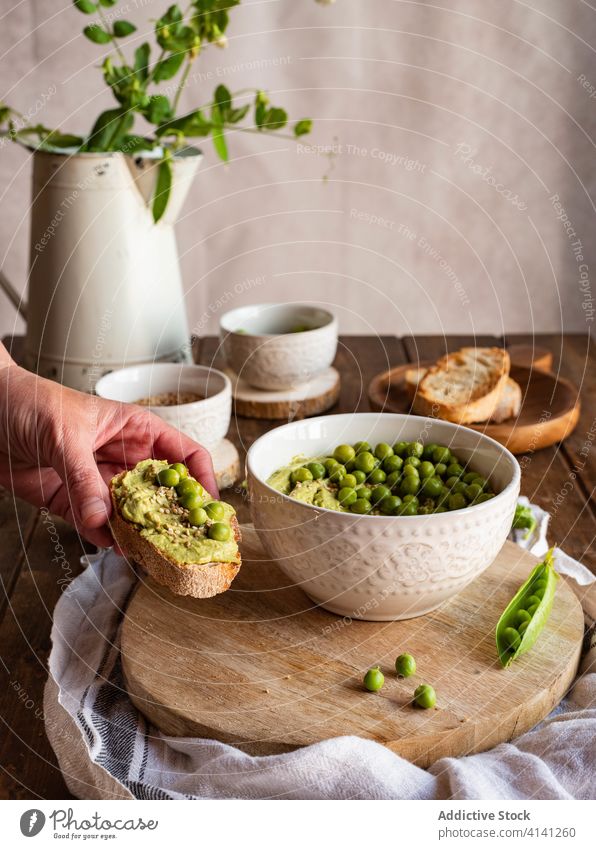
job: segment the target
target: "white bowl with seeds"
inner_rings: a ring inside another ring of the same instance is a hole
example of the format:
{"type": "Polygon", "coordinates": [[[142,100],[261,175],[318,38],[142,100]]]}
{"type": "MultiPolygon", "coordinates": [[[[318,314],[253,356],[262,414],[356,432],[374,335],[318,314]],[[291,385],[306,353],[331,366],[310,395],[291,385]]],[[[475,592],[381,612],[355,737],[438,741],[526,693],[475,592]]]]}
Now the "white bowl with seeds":
{"type": "Polygon", "coordinates": [[[139,365],[113,371],[100,379],[95,388],[97,395],[106,399],[135,404],[148,408],[162,419],[211,451],[216,448],[228,431],[232,407],[232,391],[230,379],[222,372],[206,366],[169,363],[156,363],[139,365]]]}

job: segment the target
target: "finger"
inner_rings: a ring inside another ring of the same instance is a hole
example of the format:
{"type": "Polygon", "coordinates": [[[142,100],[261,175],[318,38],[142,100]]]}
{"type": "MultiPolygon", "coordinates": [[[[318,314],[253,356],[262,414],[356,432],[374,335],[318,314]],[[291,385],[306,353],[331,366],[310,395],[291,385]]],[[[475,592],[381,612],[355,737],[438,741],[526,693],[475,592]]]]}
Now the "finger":
{"type": "Polygon", "coordinates": [[[111,514],[111,501],[108,488],[100,473],[90,448],[84,445],[76,444],[74,442],[64,445],[62,458],[54,467],[62,479],[68,493],[69,505],[77,525],[81,527],[83,534],[86,530],[99,528],[107,523],[111,514]]]}
{"type": "Polygon", "coordinates": [[[65,485],[61,484],[55,495],[50,502],[46,502],[46,506],[51,513],[58,515],[71,525],[75,527],[79,535],[79,538],[83,538],[94,545],[104,548],[112,546],[114,541],[110,531],[109,525],[105,525],[98,528],[93,528],[85,527],[77,518],[73,513],[69,494],[65,485]]]}
{"type": "Polygon", "coordinates": [[[158,423],[152,422],[153,436],[154,456],[160,456],[167,459],[171,462],[182,461],[187,465],[191,473],[208,491],[211,495],[217,498],[219,494],[210,453],[202,446],[190,438],[165,423],[156,417],[158,423]]]}
{"type": "MultiPolygon", "coordinates": [[[[108,526],[107,525],[99,528],[84,528],[82,531],[82,536],[89,542],[99,548],[108,548],[112,546],[115,548],[114,540],[108,526]]],[[[118,549],[117,553],[121,553],[118,549]]]]}

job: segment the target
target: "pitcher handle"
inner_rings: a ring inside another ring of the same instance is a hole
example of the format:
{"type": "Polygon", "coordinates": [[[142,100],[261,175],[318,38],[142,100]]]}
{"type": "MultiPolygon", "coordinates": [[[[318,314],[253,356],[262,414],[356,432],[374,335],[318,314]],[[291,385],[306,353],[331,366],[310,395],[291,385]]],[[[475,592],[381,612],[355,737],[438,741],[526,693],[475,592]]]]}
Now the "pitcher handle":
{"type": "Polygon", "coordinates": [[[4,292],[22,318],[26,320],[27,316],[27,306],[18,292],[0,269],[0,287],[4,292]]]}

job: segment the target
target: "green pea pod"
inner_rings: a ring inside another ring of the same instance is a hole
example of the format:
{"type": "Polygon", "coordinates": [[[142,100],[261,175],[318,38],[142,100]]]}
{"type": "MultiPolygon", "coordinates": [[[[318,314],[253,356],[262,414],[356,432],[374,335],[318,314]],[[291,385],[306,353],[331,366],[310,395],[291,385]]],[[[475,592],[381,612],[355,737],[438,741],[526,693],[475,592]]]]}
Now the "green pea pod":
{"type": "Polygon", "coordinates": [[[505,609],[496,626],[496,644],[502,667],[510,666],[511,662],[533,647],[549,616],[551,610],[558,577],[553,564],[553,548],[547,553],[543,562],[537,565],[505,609]],[[533,612],[527,609],[535,607],[533,612]]]}

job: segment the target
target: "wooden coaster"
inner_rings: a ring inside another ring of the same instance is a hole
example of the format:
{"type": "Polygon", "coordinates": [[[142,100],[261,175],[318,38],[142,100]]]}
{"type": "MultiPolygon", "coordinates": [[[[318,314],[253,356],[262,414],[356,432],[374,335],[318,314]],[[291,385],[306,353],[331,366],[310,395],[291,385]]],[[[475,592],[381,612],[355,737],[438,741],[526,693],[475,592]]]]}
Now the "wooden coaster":
{"type": "Polygon", "coordinates": [[[236,481],[240,478],[240,460],[238,452],[234,444],[227,439],[223,439],[215,449],[211,453],[214,469],[216,481],[219,489],[224,489],[233,486],[236,481]]]}
{"type": "MultiPolygon", "coordinates": [[[[522,404],[520,413],[517,418],[512,418],[500,423],[469,424],[465,426],[483,433],[504,445],[515,455],[540,449],[562,441],[572,433],[579,419],[580,409],[579,391],[569,381],[536,367],[528,368],[512,364],[510,375],[522,388],[522,404]]],[[[418,367],[415,363],[399,366],[375,376],[368,386],[369,401],[373,410],[398,413],[410,412],[411,403],[405,380],[406,371],[418,367]]],[[[432,361],[418,363],[420,367],[430,367],[432,361]]]]}
{"type": "Polygon", "coordinates": [[[136,707],[165,734],[214,738],[254,754],[273,754],[343,735],[356,735],[380,742],[398,754],[425,768],[439,758],[479,752],[525,732],[546,716],[565,694],[576,674],[584,631],[582,608],[564,579],[559,580],[551,615],[534,648],[505,670],[499,665],[493,632],[502,611],[538,560],[508,541],[491,566],[454,598],[424,617],[396,622],[367,622],[338,617],[316,606],[265,556],[252,526],[244,526],[241,546],[243,565],[230,590],[209,600],[177,596],[146,578],[139,586],[128,608],[122,631],[122,661],[127,689],[136,707]],[[438,708],[425,711],[411,705],[414,689],[423,682],[435,686],[438,708]],[[366,669],[380,663],[386,682],[380,693],[366,693],[361,682],[366,669]],[[418,672],[409,679],[397,679],[394,664],[397,654],[407,651],[415,656],[418,672]]]}
{"type": "Polygon", "coordinates": [[[261,419],[281,419],[289,421],[317,415],[327,410],[337,402],[340,390],[340,376],[335,368],[330,367],[313,379],[293,389],[270,391],[255,389],[229,369],[225,370],[232,382],[235,413],[242,417],[261,419]]]}

